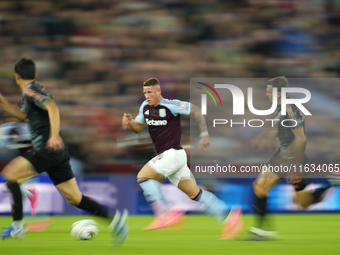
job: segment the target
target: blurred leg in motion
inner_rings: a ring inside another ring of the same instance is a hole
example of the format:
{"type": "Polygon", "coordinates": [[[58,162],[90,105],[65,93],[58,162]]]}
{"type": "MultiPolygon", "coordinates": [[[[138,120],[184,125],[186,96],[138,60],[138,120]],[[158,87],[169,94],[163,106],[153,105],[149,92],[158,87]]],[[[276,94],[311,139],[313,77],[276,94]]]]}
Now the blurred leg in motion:
{"type": "MultiPolygon", "coordinates": [[[[95,216],[102,217],[100,218],[112,219],[108,215],[107,210],[101,205],[95,201],[84,195],[80,192],[76,181],[74,177],[71,179],[55,185],[60,192],[66,199],[70,204],[75,206],[78,208],[88,212],[95,216]]],[[[109,229],[114,238],[113,245],[116,246],[122,244],[126,237],[128,232],[127,221],[128,213],[125,209],[122,215],[118,210],[115,216],[109,225],[109,229]]]]}
{"type": "Polygon", "coordinates": [[[156,217],[151,224],[143,230],[152,230],[166,227],[170,226],[174,226],[179,224],[183,214],[182,212],[175,210],[171,210],[168,205],[167,201],[165,199],[162,188],[160,183],[156,180],[165,177],[158,173],[147,163],[141,170],[138,174],[137,181],[142,189],[145,198],[152,208],[153,212],[156,217]]]}
{"type": "Polygon", "coordinates": [[[12,212],[13,222],[11,226],[6,228],[4,232],[0,233],[0,237],[5,238],[12,238],[10,237],[23,238],[25,235],[25,231],[23,219],[23,212],[22,195],[18,181],[22,178],[24,178],[36,175],[37,173],[31,163],[23,157],[19,156],[11,161],[10,163],[6,165],[2,172],[2,174],[7,181],[6,185],[8,189],[12,195],[13,201],[12,208],[12,212]]]}
{"type": "Polygon", "coordinates": [[[202,204],[205,209],[205,213],[212,216],[216,218],[219,223],[222,224],[222,238],[220,238],[224,240],[235,239],[240,235],[243,230],[242,212],[240,208],[236,208],[230,209],[223,201],[216,197],[213,193],[198,188],[195,178],[189,178],[191,179],[181,180],[178,184],[178,188],[188,195],[189,198],[202,204]]]}
{"type": "Polygon", "coordinates": [[[264,166],[262,171],[258,178],[257,178],[253,184],[254,197],[254,201],[252,207],[253,211],[255,215],[255,226],[251,227],[250,231],[251,235],[241,240],[250,241],[256,241],[269,240],[278,236],[278,232],[271,229],[271,225],[268,219],[267,210],[267,198],[269,190],[276,184],[282,180],[278,175],[274,173],[268,172],[267,166],[264,166]]]}

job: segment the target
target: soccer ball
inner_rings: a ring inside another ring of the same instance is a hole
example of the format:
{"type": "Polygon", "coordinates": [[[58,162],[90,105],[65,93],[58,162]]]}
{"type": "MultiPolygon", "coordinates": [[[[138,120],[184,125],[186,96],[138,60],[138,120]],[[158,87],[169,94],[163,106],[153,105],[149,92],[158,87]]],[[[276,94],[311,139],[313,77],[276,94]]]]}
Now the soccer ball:
{"type": "Polygon", "coordinates": [[[88,240],[92,239],[98,235],[99,231],[99,230],[98,226],[96,222],[92,220],[87,219],[85,220],[81,220],[76,222],[72,224],[71,231],[71,237],[72,235],[75,239],[82,240],[88,240]]]}

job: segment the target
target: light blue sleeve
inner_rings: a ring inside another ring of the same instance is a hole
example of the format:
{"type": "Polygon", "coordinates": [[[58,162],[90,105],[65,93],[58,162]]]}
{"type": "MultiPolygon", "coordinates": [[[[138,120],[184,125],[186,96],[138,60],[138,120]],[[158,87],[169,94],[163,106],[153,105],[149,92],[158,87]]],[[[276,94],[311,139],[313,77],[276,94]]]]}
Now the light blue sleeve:
{"type": "Polygon", "coordinates": [[[176,99],[174,100],[167,100],[169,101],[166,105],[175,117],[176,116],[180,114],[183,115],[190,115],[191,108],[191,104],[190,102],[182,101],[176,99]]]}
{"type": "Polygon", "coordinates": [[[136,116],[135,121],[139,122],[141,124],[146,124],[144,116],[143,111],[144,106],[147,104],[147,101],[144,101],[141,106],[140,106],[138,115],[136,116]]]}

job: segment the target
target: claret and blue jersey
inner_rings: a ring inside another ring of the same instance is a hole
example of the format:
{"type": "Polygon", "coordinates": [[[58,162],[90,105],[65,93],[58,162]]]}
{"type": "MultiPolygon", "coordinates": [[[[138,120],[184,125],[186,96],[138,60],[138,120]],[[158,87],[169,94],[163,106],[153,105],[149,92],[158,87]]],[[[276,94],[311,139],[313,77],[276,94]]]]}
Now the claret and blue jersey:
{"type": "Polygon", "coordinates": [[[180,115],[189,115],[191,110],[191,104],[188,102],[177,100],[172,100],[161,98],[160,102],[156,107],[152,107],[148,104],[146,100],[142,103],[139,112],[135,120],[140,123],[148,125],[149,132],[152,139],[156,147],[157,155],[171,148],[176,149],[183,149],[180,143],[181,139],[181,126],[180,115]]]}

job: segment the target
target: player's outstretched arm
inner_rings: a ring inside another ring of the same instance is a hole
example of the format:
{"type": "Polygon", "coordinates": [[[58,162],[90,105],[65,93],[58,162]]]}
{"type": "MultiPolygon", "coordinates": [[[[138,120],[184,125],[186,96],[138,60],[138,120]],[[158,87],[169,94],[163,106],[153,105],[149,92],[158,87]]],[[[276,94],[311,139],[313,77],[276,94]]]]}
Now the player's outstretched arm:
{"type": "Polygon", "coordinates": [[[194,115],[199,127],[201,133],[200,135],[201,139],[200,144],[200,148],[204,150],[210,145],[210,139],[206,123],[205,119],[203,115],[201,115],[201,111],[200,108],[193,104],[191,104],[191,110],[192,111],[189,113],[194,115]]]}
{"type": "Polygon", "coordinates": [[[47,110],[48,112],[50,124],[50,137],[46,144],[46,147],[51,150],[56,151],[63,150],[64,148],[64,144],[59,132],[60,130],[60,121],[59,108],[51,98],[48,98],[44,103],[44,110],[47,110]]]}
{"type": "Polygon", "coordinates": [[[19,121],[23,121],[25,120],[25,116],[24,114],[19,107],[16,106],[11,104],[3,97],[1,93],[0,94],[0,105],[3,109],[14,117],[18,119],[19,121]]]}
{"type": "Polygon", "coordinates": [[[133,119],[132,118],[131,114],[124,113],[122,120],[122,126],[124,129],[128,128],[135,133],[139,133],[144,129],[145,125],[138,122],[133,119]]]}

